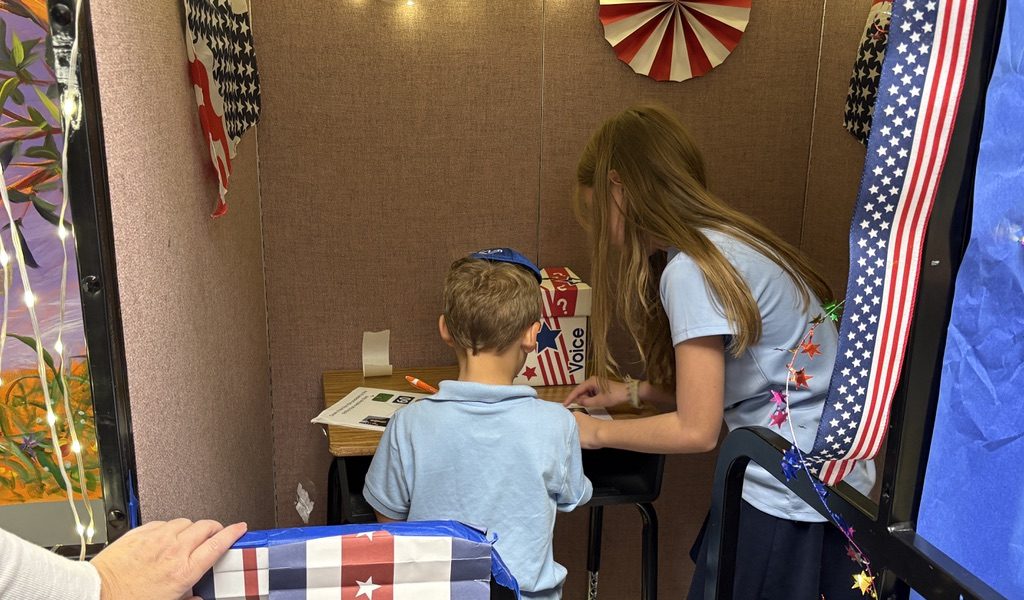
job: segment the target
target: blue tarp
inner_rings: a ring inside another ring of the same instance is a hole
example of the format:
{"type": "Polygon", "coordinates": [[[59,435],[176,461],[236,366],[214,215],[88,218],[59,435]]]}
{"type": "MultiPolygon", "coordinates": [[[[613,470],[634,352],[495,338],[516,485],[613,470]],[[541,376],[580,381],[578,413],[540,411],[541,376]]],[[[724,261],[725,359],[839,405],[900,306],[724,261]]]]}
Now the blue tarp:
{"type": "Polygon", "coordinates": [[[1024,245],[1020,242],[1024,232],[1024,72],[1024,0],[1009,0],[999,46],[995,71],[989,86],[975,188],[972,229],[969,245],[957,278],[942,372],[941,389],[917,530],[928,540],[1008,598],[1024,598],[1024,245]]]}

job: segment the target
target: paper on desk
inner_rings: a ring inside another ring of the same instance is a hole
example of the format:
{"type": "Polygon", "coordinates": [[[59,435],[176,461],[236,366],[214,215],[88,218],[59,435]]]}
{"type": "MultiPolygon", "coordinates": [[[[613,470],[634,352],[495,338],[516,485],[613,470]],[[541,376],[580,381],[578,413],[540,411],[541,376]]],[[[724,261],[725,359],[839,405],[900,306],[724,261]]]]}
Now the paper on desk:
{"type": "Polygon", "coordinates": [[[611,416],[606,409],[597,407],[586,407],[576,404],[572,404],[567,407],[571,412],[581,412],[589,415],[595,418],[605,420],[612,420],[611,416]]]}
{"type": "Polygon", "coordinates": [[[355,428],[375,431],[383,431],[396,411],[428,395],[424,394],[373,388],[359,387],[323,411],[310,422],[314,423],[355,428]]]}
{"type": "Polygon", "coordinates": [[[393,373],[389,358],[390,329],[378,332],[363,332],[362,357],[363,373],[364,377],[389,376],[393,373]]]}

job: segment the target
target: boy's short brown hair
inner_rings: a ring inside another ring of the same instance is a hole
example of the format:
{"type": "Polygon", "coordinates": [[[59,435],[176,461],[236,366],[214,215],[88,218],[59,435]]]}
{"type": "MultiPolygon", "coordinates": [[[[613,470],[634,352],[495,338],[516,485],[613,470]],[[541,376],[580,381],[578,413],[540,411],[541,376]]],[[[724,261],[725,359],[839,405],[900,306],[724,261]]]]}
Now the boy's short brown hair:
{"type": "Polygon", "coordinates": [[[524,268],[510,263],[490,261],[474,258],[463,258],[452,264],[445,280],[443,313],[448,330],[456,346],[475,354],[481,351],[503,351],[516,342],[529,327],[541,319],[541,291],[534,276],[524,268]]]}

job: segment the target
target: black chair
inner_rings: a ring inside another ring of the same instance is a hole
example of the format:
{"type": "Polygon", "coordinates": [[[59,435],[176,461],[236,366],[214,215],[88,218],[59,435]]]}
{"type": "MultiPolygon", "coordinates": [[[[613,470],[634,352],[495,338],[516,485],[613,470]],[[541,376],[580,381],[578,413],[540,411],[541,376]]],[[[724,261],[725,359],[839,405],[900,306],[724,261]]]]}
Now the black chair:
{"type": "Polygon", "coordinates": [[[590,512],[587,565],[588,575],[588,600],[597,599],[598,577],[600,566],[604,505],[635,504],[642,516],[641,600],[654,600],[657,596],[658,538],[658,525],[656,512],[653,503],[660,495],[665,459],[665,455],[640,453],[613,449],[583,451],[583,466],[594,487],[593,497],[589,504],[590,512]]]}
{"type": "Polygon", "coordinates": [[[328,489],[327,524],[331,525],[369,523],[376,522],[376,515],[370,504],[364,499],[362,492],[365,479],[372,457],[368,456],[354,456],[350,457],[337,457],[333,459],[329,470],[328,489]]]}

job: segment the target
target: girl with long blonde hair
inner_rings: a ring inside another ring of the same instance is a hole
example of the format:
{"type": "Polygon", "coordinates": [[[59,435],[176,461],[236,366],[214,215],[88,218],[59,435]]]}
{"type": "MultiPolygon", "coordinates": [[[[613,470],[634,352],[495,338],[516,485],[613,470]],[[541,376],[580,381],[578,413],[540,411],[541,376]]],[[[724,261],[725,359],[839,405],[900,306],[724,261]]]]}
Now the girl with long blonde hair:
{"type": "MultiPolygon", "coordinates": [[[[728,428],[769,424],[772,392],[786,389],[790,353],[779,350],[796,346],[831,295],[829,287],[797,249],[753,219],[727,206],[709,190],[703,158],[692,138],[674,115],[656,106],[634,106],[609,119],[592,136],[579,161],[574,209],[590,238],[595,298],[591,324],[594,376],[576,388],[565,402],[605,407],[628,402],[659,407],[660,414],[642,419],[603,421],[576,413],[582,445],[586,448],[612,447],[650,453],[692,453],[712,451],[719,441],[723,419],[728,428]],[[613,323],[626,331],[636,344],[646,376],[642,382],[625,377],[608,349],[608,336],[613,323]]],[[[744,482],[735,598],[776,598],[788,600],[855,597],[849,587],[857,565],[845,559],[844,538],[815,511],[759,466],[750,465],[744,482]]],[[[805,385],[789,387],[790,414],[800,448],[810,450],[819,425],[836,352],[838,334],[832,325],[819,326],[813,340],[822,354],[807,364],[805,385]]],[[[703,598],[703,531],[692,553],[697,567],[689,598],[703,598]]],[[[873,464],[861,463],[845,480],[866,494],[874,481],[873,464]]],[[[790,438],[788,426],[779,432],[790,438]]]]}

